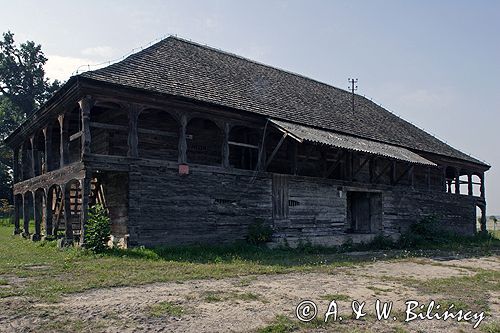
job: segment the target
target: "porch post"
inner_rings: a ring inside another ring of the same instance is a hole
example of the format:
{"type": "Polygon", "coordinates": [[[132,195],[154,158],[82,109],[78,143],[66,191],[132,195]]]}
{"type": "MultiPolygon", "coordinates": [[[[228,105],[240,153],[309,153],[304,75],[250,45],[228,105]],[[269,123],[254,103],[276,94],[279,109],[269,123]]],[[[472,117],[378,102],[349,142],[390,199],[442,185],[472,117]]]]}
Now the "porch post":
{"type": "Polygon", "coordinates": [[[455,171],[455,194],[460,194],[460,173],[456,168],[455,171]]]}
{"type": "Polygon", "coordinates": [[[23,218],[24,226],[23,224],[24,230],[22,236],[26,238],[29,237],[29,229],[30,215],[29,202],[28,197],[30,194],[30,192],[27,192],[23,194],[23,218]]]}
{"type": "Polygon", "coordinates": [[[179,164],[186,164],[187,162],[187,143],[186,136],[187,120],[187,116],[186,114],[182,114],[180,118],[180,126],[181,124],[179,131],[179,142],[178,146],[179,154],[178,160],[179,164]]]}
{"type": "Polygon", "coordinates": [[[45,139],[45,172],[49,172],[49,171],[53,170],[53,166],[52,147],[52,125],[49,125],[43,129],[43,131],[45,139]]]}
{"type": "Polygon", "coordinates": [[[80,181],[81,187],[82,202],[80,215],[81,223],[81,230],[80,245],[85,247],[86,235],[86,226],[88,218],[89,204],[89,200],[91,188],[91,172],[88,168],[85,172],[85,177],[80,181]]]}
{"type": "Polygon", "coordinates": [[[138,120],[141,110],[137,105],[131,104],[128,109],[128,121],[129,119],[128,127],[129,131],[128,136],[128,151],[127,156],[135,158],[139,157],[138,148],[138,120]]]}
{"type": "Polygon", "coordinates": [[[481,211],[480,225],[481,229],[481,233],[487,233],[487,229],[486,210],[486,203],[485,203],[480,206],[479,207],[481,211]]]}
{"type": "Polygon", "coordinates": [[[470,173],[468,173],[468,195],[471,196],[473,195],[473,187],[472,174],[470,173]]]}
{"type": "Polygon", "coordinates": [[[64,123],[64,119],[65,115],[63,114],[58,117],[58,119],[60,127],[60,168],[63,168],[68,162],[68,155],[69,141],[67,129],[64,123]]]}
{"type": "Polygon", "coordinates": [[[229,139],[230,127],[229,123],[225,122],[223,128],[223,136],[222,157],[222,165],[224,168],[228,168],[230,163],[229,162],[229,139]]]}
{"type": "Polygon", "coordinates": [[[38,196],[40,196],[40,194],[36,192],[34,192],[33,197],[33,209],[35,228],[34,234],[31,236],[31,240],[34,241],[38,241],[41,239],[41,235],[42,213],[42,202],[43,198],[38,196]]]}
{"type": "Polygon", "coordinates": [[[51,191],[50,187],[46,194],[45,195],[45,230],[46,236],[53,236],[53,217],[52,204],[54,199],[50,192],[51,191]]]}
{"type": "Polygon", "coordinates": [[[78,102],[80,108],[81,114],[82,124],[81,155],[82,161],[85,154],[89,154],[91,150],[91,144],[90,121],[90,111],[94,104],[94,101],[91,96],[86,96],[78,102]]]}
{"type": "Polygon", "coordinates": [[[31,177],[35,177],[35,176],[39,175],[38,160],[38,153],[36,148],[35,147],[35,138],[33,135],[31,138],[30,136],[31,148],[31,177]]]}
{"type": "Polygon", "coordinates": [[[68,245],[72,244],[73,240],[72,220],[71,215],[71,200],[70,196],[71,190],[71,184],[65,184],[61,187],[63,187],[63,198],[64,206],[65,228],[65,234],[64,245],[68,245]]]}
{"type": "Polygon", "coordinates": [[[483,199],[485,196],[485,182],[484,173],[481,173],[480,176],[480,195],[483,199]]]}
{"type": "Polygon", "coordinates": [[[21,210],[22,200],[20,200],[21,196],[19,195],[14,195],[14,235],[17,235],[21,233],[20,228],[20,216],[21,210]]]}

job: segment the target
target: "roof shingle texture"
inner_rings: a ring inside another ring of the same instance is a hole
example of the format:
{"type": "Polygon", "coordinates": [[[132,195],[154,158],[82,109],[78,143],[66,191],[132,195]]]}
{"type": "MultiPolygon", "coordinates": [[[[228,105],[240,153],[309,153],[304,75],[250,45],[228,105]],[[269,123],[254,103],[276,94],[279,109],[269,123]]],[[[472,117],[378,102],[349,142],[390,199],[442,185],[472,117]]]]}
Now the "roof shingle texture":
{"type": "Polygon", "coordinates": [[[81,77],[119,85],[194,99],[255,113],[272,118],[284,120],[332,131],[344,133],[427,152],[435,153],[483,165],[484,163],[451,147],[429,134],[395,115],[362,96],[356,95],[354,113],[351,104],[352,95],[347,91],[292,73],[254,62],[244,58],[174,37],[169,37],[119,62],[98,70],[81,73],[81,77]]]}

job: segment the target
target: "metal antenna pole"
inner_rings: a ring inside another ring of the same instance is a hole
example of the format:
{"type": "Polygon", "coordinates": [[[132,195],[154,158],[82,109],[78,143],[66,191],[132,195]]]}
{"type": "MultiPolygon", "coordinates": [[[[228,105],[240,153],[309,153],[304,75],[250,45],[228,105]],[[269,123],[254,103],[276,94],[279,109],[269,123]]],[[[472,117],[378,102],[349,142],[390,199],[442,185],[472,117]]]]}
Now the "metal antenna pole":
{"type": "Polygon", "coordinates": [[[358,88],[357,84],[358,80],[357,78],[355,79],[348,78],[348,82],[350,83],[349,89],[351,90],[352,96],[352,109],[353,113],[355,109],[355,90],[356,92],[358,88]]]}

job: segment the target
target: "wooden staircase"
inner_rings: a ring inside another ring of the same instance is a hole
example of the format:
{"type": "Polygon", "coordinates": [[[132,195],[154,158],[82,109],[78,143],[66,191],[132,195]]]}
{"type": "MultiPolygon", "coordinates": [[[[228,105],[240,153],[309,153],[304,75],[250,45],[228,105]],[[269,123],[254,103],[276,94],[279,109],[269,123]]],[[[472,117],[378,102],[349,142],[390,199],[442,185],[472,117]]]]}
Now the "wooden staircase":
{"type": "MultiPolygon", "coordinates": [[[[68,212],[65,212],[62,191],[57,188],[55,199],[52,203],[52,207],[54,234],[60,236],[64,235],[66,227],[66,213],[70,213],[70,221],[72,225],[73,237],[76,239],[80,237],[81,233],[81,224],[80,220],[82,203],[82,192],[78,182],[75,182],[71,184],[69,195],[70,193],[70,208],[68,212]]],[[[96,178],[91,179],[91,186],[89,200],[89,208],[97,204],[102,204],[106,209],[105,198],[102,183],[96,178]]]]}

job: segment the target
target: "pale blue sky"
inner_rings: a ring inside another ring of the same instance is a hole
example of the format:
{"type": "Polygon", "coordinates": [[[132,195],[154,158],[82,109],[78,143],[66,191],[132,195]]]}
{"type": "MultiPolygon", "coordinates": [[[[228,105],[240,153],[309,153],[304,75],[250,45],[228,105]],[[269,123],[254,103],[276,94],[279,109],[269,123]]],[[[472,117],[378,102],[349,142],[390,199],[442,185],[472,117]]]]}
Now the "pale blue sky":
{"type": "Polygon", "coordinates": [[[500,214],[500,159],[498,134],[500,125],[500,1],[404,1],[140,1],[0,1],[0,31],[12,30],[19,41],[32,40],[41,43],[50,61],[46,67],[49,77],[65,79],[80,65],[112,60],[167,34],[173,34],[311,77],[341,88],[347,88],[347,77],[359,77],[359,92],[459,149],[488,162],[493,167],[486,175],[488,214],[500,214]]]}

